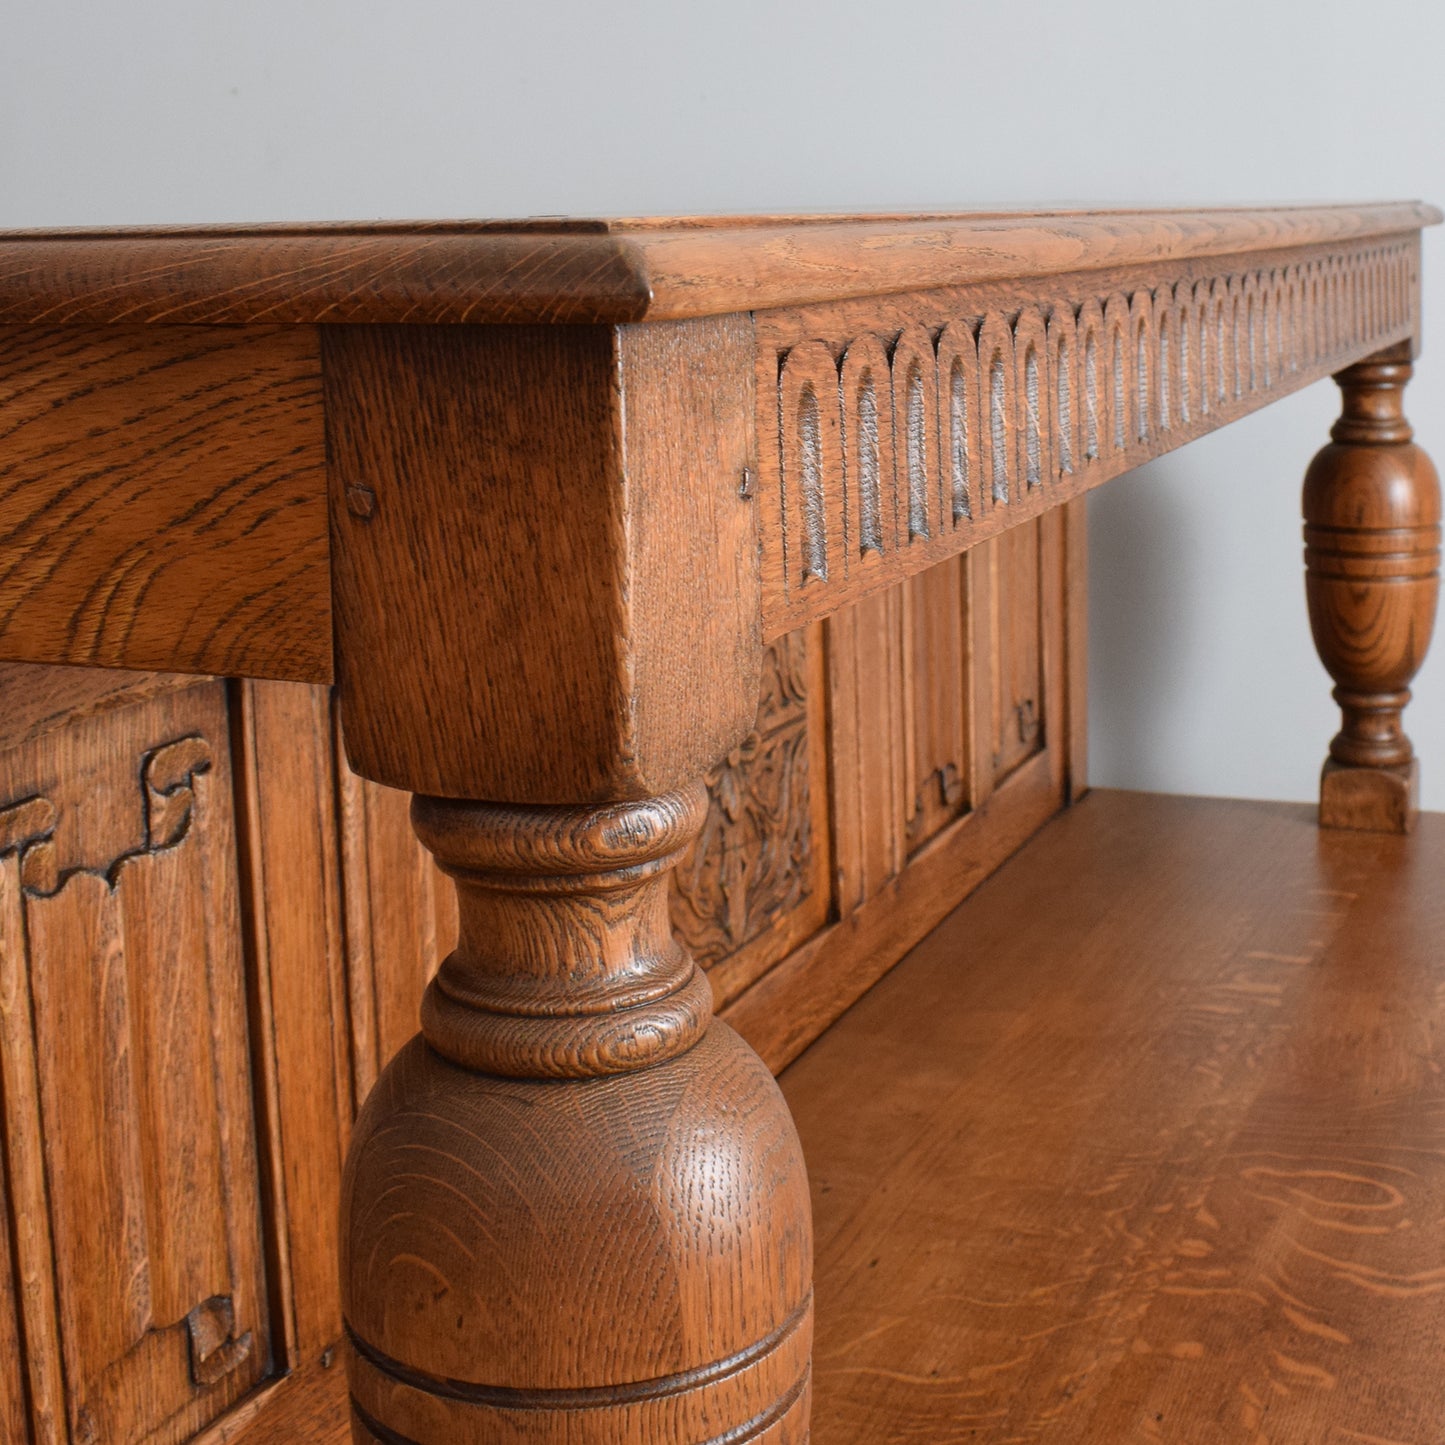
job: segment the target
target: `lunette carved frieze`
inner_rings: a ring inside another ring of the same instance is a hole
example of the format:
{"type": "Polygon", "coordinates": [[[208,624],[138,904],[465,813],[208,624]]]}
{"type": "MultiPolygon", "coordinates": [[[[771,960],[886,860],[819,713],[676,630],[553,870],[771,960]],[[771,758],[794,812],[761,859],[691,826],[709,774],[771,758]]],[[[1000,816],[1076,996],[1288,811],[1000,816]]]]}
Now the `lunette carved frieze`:
{"type": "Polygon", "coordinates": [[[772,332],[760,317],[760,368],[777,380],[758,412],[763,457],[765,631],[772,637],[901,578],[1414,332],[1418,317],[1418,239],[1406,237],[1323,252],[1176,266],[1172,275],[1110,276],[1108,289],[1089,291],[1089,274],[1060,279],[1055,295],[996,286],[870,303],[868,314],[842,306],[790,313],[772,332]]]}

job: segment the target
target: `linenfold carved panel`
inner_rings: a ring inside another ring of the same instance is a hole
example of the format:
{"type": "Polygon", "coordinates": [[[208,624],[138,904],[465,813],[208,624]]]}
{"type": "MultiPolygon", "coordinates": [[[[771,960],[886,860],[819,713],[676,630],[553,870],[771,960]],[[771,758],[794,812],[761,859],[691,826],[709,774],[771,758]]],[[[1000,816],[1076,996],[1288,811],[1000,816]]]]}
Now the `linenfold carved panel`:
{"type": "Polygon", "coordinates": [[[74,721],[0,761],[0,842],[0,1074],[3,1078],[5,1171],[16,1222],[15,1266],[25,1339],[30,1424],[36,1441],[88,1445],[144,1439],[162,1445],[185,1440],[263,1377],[269,1358],[224,686],[207,684],[74,721]]]}
{"type": "Polygon", "coordinates": [[[1418,320],[1418,238],[1410,237],[1233,266],[1228,260],[1062,277],[1043,301],[1000,284],[902,297],[890,303],[843,303],[758,315],[759,433],[764,507],[764,621],[770,637],[913,573],[1374,350],[1412,335],[1418,320]]]}
{"type": "Polygon", "coordinates": [[[707,776],[710,800],[708,821],[687,859],[674,871],[673,924],[703,966],[712,965],[738,951],[798,906],[813,890],[813,834],[810,792],[806,645],[801,634],[783,638],[767,650],[757,726],[751,735],[707,776]]]}

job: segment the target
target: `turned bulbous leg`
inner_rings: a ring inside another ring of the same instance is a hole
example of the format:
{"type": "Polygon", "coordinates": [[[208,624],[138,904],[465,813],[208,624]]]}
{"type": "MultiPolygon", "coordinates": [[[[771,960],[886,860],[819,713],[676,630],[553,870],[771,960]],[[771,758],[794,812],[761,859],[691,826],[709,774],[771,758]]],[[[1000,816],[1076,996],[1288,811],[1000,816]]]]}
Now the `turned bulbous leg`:
{"type": "Polygon", "coordinates": [[[805,1170],[791,1118],[767,1068],[733,1031],[711,1018],[708,985],[669,928],[666,877],[703,822],[702,789],[639,803],[583,808],[499,806],[418,798],[412,814],[420,836],[456,882],[461,908],[461,942],[426,995],[422,1031],[384,1073],[361,1115],[351,1147],[343,1208],[343,1283],[356,1440],[395,1445],[696,1445],[719,1441],[798,1445],[807,1439],[811,1307],[811,1227],[805,1170]]]}
{"type": "Polygon", "coordinates": [[[1412,372],[1407,347],[1385,351],[1338,374],[1344,406],[1330,443],[1312,460],[1304,485],[1306,588],[1311,626],[1318,652],[1333,680],[1343,719],[1322,772],[1320,818],[1322,826],[1407,832],[1418,808],[1418,764],[1401,716],[1431,638],[1438,596],[1441,536],[1441,492],[1431,459],[1415,444],[1403,411],[1403,392],[1412,372]]]}

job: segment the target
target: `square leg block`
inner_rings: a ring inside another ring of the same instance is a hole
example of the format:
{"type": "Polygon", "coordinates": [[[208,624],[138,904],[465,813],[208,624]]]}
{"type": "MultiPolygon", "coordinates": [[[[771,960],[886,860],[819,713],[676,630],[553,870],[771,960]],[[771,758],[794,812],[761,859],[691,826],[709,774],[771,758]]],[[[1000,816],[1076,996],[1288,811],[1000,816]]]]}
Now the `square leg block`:
{"type": "Polygon", "coordinates": [[[1322,769],[1319,822],[1321,827],[1363,831],[1407,833],[1413,828],[1419,807],[1419,764],[1417,759],[1400,768],[1372,768],[1348,766],[1329,760],[1322,769]]]}

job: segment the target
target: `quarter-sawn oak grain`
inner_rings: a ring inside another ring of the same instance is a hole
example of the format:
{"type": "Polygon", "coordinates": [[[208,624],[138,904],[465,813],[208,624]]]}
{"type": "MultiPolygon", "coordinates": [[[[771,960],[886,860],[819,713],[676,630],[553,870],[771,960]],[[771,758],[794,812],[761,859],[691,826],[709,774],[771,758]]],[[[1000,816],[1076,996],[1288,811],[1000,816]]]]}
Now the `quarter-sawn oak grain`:
{"type": "Polygon", "coordinates": [[[319,361],[314,333],[305,328],[29,328],[0,326],[0,655],[9,660],[326,681],[331,675],[330,604],[319,361]]]}
{"type": "Polygon", "coordinates": [[[611,323],[681,319],[1103,267],[1331,244],[1412,232],[1441,220],[1440,212],[1419,202],[1199,210],[987,212],[926,215],[783,216],[399,224],[388,225],[0,233],[0,321],[47,325],[98,323],[611,323]]]}
{"type": "Polygon", "coordinates": [[[748,733],[756,709],[760,666],[755,503],[741,494],[752,461],[751,326],[745,317],[642,328],[346,328],[326,333],[324,352],[333,467],[331,479],[339,675],[347,753],[362,775],[417,792],[495,800],[564,803],[655,794],[693,781],[748,733]]]}
{"type": "Polygon", "coordinates": [[[735,1440],[800,1445],[807,1439],[811,1292],[811,1234],[804,1167],[792,1123],[767,1067],[723,1022],[712,1020],[709,985],[669,926],[669,873],[702,826],[706,799],[697,787],[661,799],[596,807],[514,807],[418,797],[412,811],[419,836],[458,885],[460,943],[426,991],[420,1035],[383,1072],[358,1121],[347,1165],[343,1204],[342,1282],[352,1399],[361,1438],[453,1445],[735,1440]]]}

